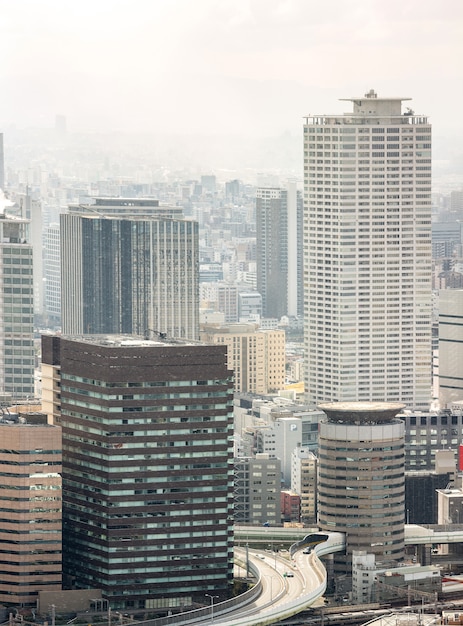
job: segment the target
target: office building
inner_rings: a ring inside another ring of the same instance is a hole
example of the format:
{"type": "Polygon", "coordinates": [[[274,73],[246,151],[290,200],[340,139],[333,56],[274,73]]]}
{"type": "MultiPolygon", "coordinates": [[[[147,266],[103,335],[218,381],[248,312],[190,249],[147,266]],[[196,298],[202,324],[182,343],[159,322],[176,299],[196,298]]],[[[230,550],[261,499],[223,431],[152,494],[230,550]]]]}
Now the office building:
{"type": "Polygon", "coordinates": [[[258,188],[256,193],[257,290],[262,296],[263,317],[280,319],[283,315],[291,315],[295,316],[303,314],[303,239],[303,214],[302,193],[297,190],[295,182],[289,181],[286,188],[258,188]]]}
{"type": "Polygon", "coordinates": [[[226,366],[226,348],[178,341],[145,340],[127,336],[111,336],[71,338],[43,335],[42,349],[44,388],[51,394],[59,385],[60,395],[46,402],[53,421],[61,425],[63,433],[63,571],[67,584],[76,589],[100,588],[113,609],[170,609],[204,602],[204,594],[211,589],[222,598],[228,597],[233,576],[233,524],[232,373],[226,366]]]}
{"type": "Polygon", "coordinates": [[[201,304],[205,304],[212,310],[220,312],[224,314],[224,321],[226,324],[238,322],[238,286],[221,281],[217,282],[206,282],[200,284],[200,298],[201,304]]]}
{"type": "Polygon", "coordinates": [[[436,469],[438,464],[443,465],[437,458],[445,452],[454,458],[459,446],[463,443],[463,414],[461,406],[456,406],[451,409],[446,409],[434,412],[424,413],[414,413],[404,412],[398,416],[405,423],[405,470],[421,470],[432,471],[436,469]]]}
{"type": "Polygon", "coordinates": [[[318,511],[320,528],[325,531],[337,531],[346,533],[346,557],[335,555],[335,566],[338,572],[350,574],[353,551],[360,550],[376,555],[377,560],[401,560],[404,555],[404,503],[405,499],[404,476],[404,423],[395,417],[404,406],[397,403],[347,403],[327,403],[319,406],[328,416],[320,423],[319,444],[319,456],[318,511]]]}
{"type": "Polygon", "coordinates": [[[301,499],[299,495],[295,492],[291,490],[282,490],[280,499],[281,503],[281,514],[282,522],[294,522],[299,523],[301,515],[301,499]]]}
{"type": "Polygon", "coordinates": [[[159,207],[156,200],[97,198],[94,205],[69,206],[69,212],[60,216],[61,232],[61,312],[63,333],[72,335],[110,333],[125,333],[151,336],[160,334],[175,338],[197,339],[199,330],[198,226],[196,222],[178,218],[177,207],[159,207]]]}
{"type": "Polygon", "coordinates": [[[238,312],[239,322],[250,322],[258,320],[262,317],[262,297],[260,293],[256,291],[247,291],[245,292],[239,292],[238,297],[238,312]]]}
{"type": "Polygon", "coordinates": [[[61,432],[60,428],[45,424],[28,424],[24,418],[20,421],[17,415],[3,413],[0,419],[0,435],[2,442],[0,453],[0,470],[2,474],[2,495],[0,537],[2,555],[0,569],[0,603],[19,607],[36,605],[39,590],[60,591],[62,583],[62,535],[61,432]]]}
{"type": "Polygon", "coordinates": [[[5,181],[4,160],[4,138],[3,133],[0,133],[0,188],[3,192],[5,189],[5,181]]]}
{"type": "Polygon", "coordinates": [[[409,98],[381,98],[372,90],[363,97],[348,99],[353,105],[353,112],[339,115],[307,116],[304,127],[305,303],[306,390],[311,401],[380,401],[401,402],[411,409],[429,410],[431,390],[431,127],[426,117],[415,115],[409,108],[402,113],[402,102],[409,98]]]}
{"type": "Polygon", "coordinates": [[[300,495],[300,520],[305,524],[316,524],[317,520],[317,486],[318,460],[314,453],[308,449],[301,446],[294,448],[292,455],[291,476],[291,490],[300,495]]]}
{"type": "Polygon", "coordinates": [[[223,344],[228,347],[228,366],[235,372],[235,390],[239,392],[247,392],[259,394],[266,394],[283,388],[285,383],[285,332],[281,330],[259,330],[255,324],[230,324],[221,326],[204,325],[201,330],[201,340],[208,343],[223,344]]]}
{"type": "Polygon", "coordinates": [[[44,274],[45,282],[45,312],[48,326],[59,326],[61,319],[61,266],[60,243],[60,229],[58,223],[52,223],[46,228],[44,236],[44,266],[45,270],[44,274]]]}
{"type": "Polygon", "coordinates": [[[407,524],[437,524],[438,516],[437,495],[436,490],[441,489],[445,489],[450,485],[454,485],[455,473],[449,472],[442,473],[425,471],[412,471],[405,473],[405,519],[407,524]]]}
{"type": "Polygon", "coordinates": [[[448,289],[440,291],[439,296],[439,401],[441,408],[450,408],[453,402],[463,402],[463,289],[448,289]]]}
{"type": "Polygon", "coordinates": [[[33,302],[33,252],[29,237],[30,221],[0,212],[0,270],[1,274],[0,291],[0,393],[7,393],[16,398],[22,398],[34,395],[34,355],[33,332],[34,311],[33,302]]]}
{"type": "Polygon", "coordinates": [[[280,498],[281,484],[281,471],[279,459],[273,458],[266,454],[257,454],[255,458],[235,458],[234,488],[235,492],[234,521],[238,524],[269,524],[273,526],[281,523],[281,502],[280,498]]]}

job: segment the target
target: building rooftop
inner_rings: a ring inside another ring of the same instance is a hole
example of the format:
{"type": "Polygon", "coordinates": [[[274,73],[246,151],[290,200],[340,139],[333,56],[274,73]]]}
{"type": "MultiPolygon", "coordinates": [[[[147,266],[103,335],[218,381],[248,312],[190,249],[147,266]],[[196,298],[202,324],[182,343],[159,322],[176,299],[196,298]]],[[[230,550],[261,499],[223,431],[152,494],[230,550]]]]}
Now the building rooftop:
{"type": "Polygon", "coordinates": [[[181,345],[208,345],[203,342],[184,339],[171,338],[166,333],[155,331],[147,330],[146,336],[143,337],[134,335],[118,335],[114,334],[104,335],[60,335],[63,340],[74,341],[107,347],[147,347],[181,345]]]}
{"type": "Polygon", "coordinates": [[[393,101],[397,101],[401,102],[404,101],[413,99],[408,97],[380,97],[379,99],[376,93],[373,89],[369,89],[371,90],[361,97],[341,98],[338,100],[343,101],[350,101],[355,103],[369,101],[373,100],[385,102],[393,101]]]}
{"type": "Polygon", "coordinates": [[[319,407],[327,416],[330,421],[353,423],[362,422],[366,423],[390,421],[395,418],[397,414],[405,408],[405,404],[392,402],[331,402],[319,404],[319,407]]]}

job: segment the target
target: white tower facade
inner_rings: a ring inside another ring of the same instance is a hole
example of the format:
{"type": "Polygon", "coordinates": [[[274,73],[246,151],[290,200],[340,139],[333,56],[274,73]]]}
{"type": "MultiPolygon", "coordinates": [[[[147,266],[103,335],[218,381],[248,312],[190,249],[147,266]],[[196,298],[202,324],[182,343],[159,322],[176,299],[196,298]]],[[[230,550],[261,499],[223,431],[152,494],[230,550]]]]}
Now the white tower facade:
{"type": "Polygon", "coordinates": [[[307,117],[304,126],[304,262],[306,385],[309,399],[315,401],[379,401],[402,402],[410,408],[427,410],[431,395],[431,127],[426,117],[416,115],[409,109],[402,113],[402,101],[409,98],[379,98],[373,90],[363,97],[349,99],[353,104],[353,113],[307,117]]]}

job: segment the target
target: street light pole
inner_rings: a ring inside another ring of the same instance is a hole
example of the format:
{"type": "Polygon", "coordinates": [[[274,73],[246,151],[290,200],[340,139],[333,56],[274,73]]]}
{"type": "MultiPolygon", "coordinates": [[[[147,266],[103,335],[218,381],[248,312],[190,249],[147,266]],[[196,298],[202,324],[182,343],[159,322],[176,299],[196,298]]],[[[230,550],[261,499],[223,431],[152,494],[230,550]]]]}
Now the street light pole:
{"type": "Polygon", "coordinates": [[[206,593],[205,596],[210,598],[211,604],[211,624],[213,624],[214,614],[213,615],[214,603],[214,599],[216,599],[220,597],[217,595],[213,595],[206,593]]]}

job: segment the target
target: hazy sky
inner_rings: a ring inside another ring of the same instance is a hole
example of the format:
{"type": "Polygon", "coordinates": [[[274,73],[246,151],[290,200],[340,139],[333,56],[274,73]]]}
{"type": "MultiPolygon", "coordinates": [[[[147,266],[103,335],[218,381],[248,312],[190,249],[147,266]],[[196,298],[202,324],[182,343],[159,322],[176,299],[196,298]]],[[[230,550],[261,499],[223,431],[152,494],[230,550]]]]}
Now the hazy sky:
{"type": "Polygon", "coordinates": [[[433,123],[444,131],[463,120],[463,0],[237,0],[0,0],[0,27],[1,71],[0,126],[53,126],[55,113],[66,114],[69,129],[136,130],[223,134],[244,132],[262,135],[299,131],[304,114],[349,111],[349,104],[338,102],[339,98],[362,95],[372,87],[381,95],[410,96],[416,113],[429,114],[433,123]]]}

